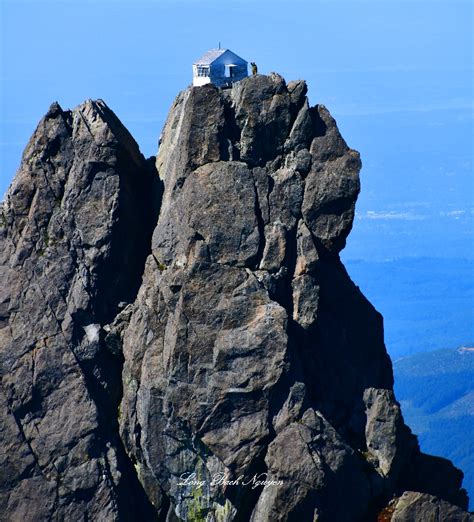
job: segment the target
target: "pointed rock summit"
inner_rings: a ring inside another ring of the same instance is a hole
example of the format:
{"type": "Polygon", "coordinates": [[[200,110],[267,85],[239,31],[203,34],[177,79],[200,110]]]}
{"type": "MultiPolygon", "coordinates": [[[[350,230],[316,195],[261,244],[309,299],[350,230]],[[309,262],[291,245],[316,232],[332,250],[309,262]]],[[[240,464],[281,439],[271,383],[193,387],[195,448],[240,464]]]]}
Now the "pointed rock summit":
{"type": "Polygon", "coordinates": [[[94,520],[115,520],[122,511],[130,520],[135,510],[134,498],[145,497],[118,435],[117,409],[121,396],[121,355],[107,349],[106,326],[119,318],[124,305],[133,300],[139,287],[156,213],[156,200],[153,196],[156,179],[132,137],[103,101],[88,101],[73,111],[63,111],[56,102],[41,121],[25,150],[20,168],[8,192],[2,209],[0,240],[0,363],[1,381],[0,518],[5,521],[94,520]]]}
{"type": "Polygon", "coordinates": [[[157,158],[144,159],[130,134],[103,101],[88,101],[73,111],[64,111],[54,103],[27,145],[21,166],[4,202],[1,219],[0,359],[1,391],[0,509],[6,520],[203,521],[313,521],[428,520],[435,515],[470,521],[461,473],[447,460],[422,454],[394,396],[392,367],[384,345],[382,318],[352,282],[338,256],[352,227],[359,186],[360,155],[348,147],[326,107],[308,105],[305,81],[286,82],[278,74],[251,76],[224,90],[210,84],[181,92],[170,109],[157,158]]]}

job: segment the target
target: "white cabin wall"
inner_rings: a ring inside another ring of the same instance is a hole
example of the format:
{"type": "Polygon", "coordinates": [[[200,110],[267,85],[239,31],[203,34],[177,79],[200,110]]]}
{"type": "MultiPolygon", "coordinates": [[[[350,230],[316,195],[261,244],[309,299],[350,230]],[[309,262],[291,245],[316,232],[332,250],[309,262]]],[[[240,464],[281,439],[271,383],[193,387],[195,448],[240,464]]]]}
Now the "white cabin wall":
{"type": "Polygon", "coordinates": [[[193,79],[193,86],[200,86],[205,85],[212,82],[210,77],[204,77],[194,76],[193,79]]]}

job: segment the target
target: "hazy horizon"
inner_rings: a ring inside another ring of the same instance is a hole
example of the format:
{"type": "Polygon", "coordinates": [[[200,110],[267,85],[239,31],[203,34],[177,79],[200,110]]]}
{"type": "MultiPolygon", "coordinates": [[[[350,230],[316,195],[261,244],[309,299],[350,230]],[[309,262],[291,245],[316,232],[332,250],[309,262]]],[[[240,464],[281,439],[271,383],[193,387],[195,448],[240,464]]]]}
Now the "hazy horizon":
{"type": "Polygon", "coordinates": [[[145,156],[156,155],[158,138],[174,96],[191,83],[191,64],[202,52],[220,43],[250,61],[256,61],[262,73],[279,72],[287,81],[303,77],[308,82],[310,103],[324,103],[333,114],[347,143],[361,153],[363,168],[361,175],[362,188],[353,231],[342,257],[349,258],[383,259],[407,256],[474,257],[472,196],[474,192],[472,146],[472,4],[464,1],[422,1],[296,2],[235,1],[224,4],[214,1],[135,2],[102,0],[92,3],[63,0],[54,2],[1,0],[0,195],[5,192],[19,164],[22,152],[39,120],[56,99],[63,108],[72,108],[88,98],[103,98],[134,136],[145,156]]]}

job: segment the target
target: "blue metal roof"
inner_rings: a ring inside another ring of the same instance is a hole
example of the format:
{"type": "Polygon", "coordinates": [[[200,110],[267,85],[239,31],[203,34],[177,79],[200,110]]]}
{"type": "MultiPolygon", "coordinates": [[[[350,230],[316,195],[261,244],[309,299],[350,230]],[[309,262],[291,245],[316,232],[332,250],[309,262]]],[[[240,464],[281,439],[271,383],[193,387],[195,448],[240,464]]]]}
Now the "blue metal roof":
{"type": "Polygon", "coordinates": [[[208,51],[197,60],[194,64],[195,65],[209,65],[213,62],[224,53],[228,50],[226,49],[212,49],[208,51]]]}

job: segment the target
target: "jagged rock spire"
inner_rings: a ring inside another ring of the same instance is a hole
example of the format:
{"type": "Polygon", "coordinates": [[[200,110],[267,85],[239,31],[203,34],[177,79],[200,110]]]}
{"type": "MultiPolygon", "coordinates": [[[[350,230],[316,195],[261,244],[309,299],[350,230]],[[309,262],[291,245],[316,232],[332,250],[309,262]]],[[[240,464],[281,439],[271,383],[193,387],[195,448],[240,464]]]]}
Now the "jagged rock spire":
{"type": "Polygon", "coordinates": [[[438,512],[466,518],[466,494],[461,488],[462,473],[446,460],[421,454],[394,398],[391,362],[384,347],[382,318],[351,281],[338,257],[353,224],[361,164],[358,153],[347,146],[325,106],[309,107],[304,81],[286,83],[278,74],[252,76],[223,91],[211,85],[180,92],[169,113],[155,166],[145,161],[132,137],[103,101],[88,101],[73,111],[64,111],[54,103],[31,139],[2,209],[0,314],[1,428],[2,432],[0,510],[8,520],[250,520],[257,522],[280,520],[372,520],[380,511],[404,521],[438,512]]]}

